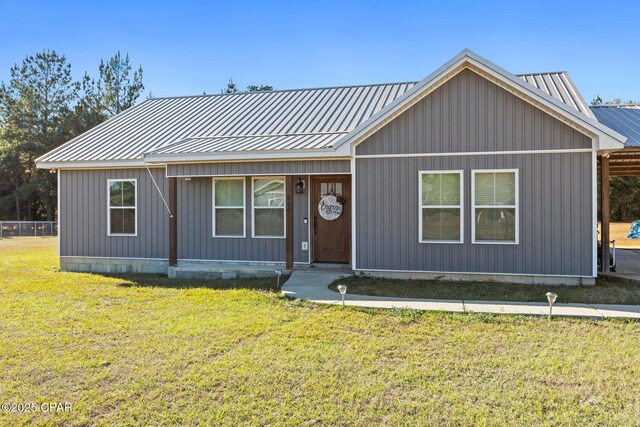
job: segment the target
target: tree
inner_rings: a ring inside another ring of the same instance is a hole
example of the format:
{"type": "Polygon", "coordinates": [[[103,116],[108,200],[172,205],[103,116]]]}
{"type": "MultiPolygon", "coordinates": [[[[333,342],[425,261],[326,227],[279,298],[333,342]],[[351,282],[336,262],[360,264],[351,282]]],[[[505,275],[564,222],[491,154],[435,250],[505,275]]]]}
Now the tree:
{"type": "MultiPolygon", "coordinates": [[[[232,78],[229,80],[225,89],[221,90],[221,94],[229,94],[238,93],[239,91],[236,84],[234,83],[232,78]]],[[[269,85],[249,85],[245,92],[271,91],[273,90],[273,87],[269,85]]]]}
{"type": "Polygon", "coordinates": [[[143,71],[141,65],[134,71],[128,54],[123,58],[119,50],[115,55],[105,62],[104,60],[100,60],[99,71],[99,77],[97,81],[93,79],[92,80],[86,72],[83,81],[83,90],[85,94],[85,100],[94,110],[101,111],[107,116],[113,116],[133,106],[144,90],[144,85],[142,81],[143,71]]]}
{"type": "Polygon", "coordinates": [[[261,86],[253,85],[249,85],[247,88],[247,92],[267,91],[272,91],[273,89],[273,87],[268,85],[259,85],[261,86]]]}
{"type": "MultiPolygon", "coordinates": [[[[11,147],[12,154],[3,157],[15,167],[19,164],[23,175],[21,180],[16,180],[15,194],[21,194],[29,202],[33,195],[37,196],[37,201],[33,207],[36,213],[40,212],[48,221],[53,219],[56,202],[56,179],[47,171],[35,169],[34,159],[64,142],[66,138],[64,122],[70,111],[69,105],[77,98],[80,85],[71,78],[71,68],[64,55],[58,55],[54,50],[46,50],[33,56],[27,56],[20,66],[14,65],[10,71],[11,79],[8,85],[3,83],[0,87],[0,120],[2,124],[0,138],[11,147]]],[[[33,217],[32,204],[28,202],[29,217],[33,217]]],[[[21,210],[18,205],[15,212],[19,215],[21,210]]]]}
{"type": "Polygon", "coordinates": [[[237,93],[238,91],[237,87],[233,81],[233,79],[229,79],[228,84],[227,82],[227,87],[220,92],[223,94],[228,94],[237,93]]]}
{"type": "Polygon", "coordinates": [[[63,55],[58,55],[55,51],[46,50],[33,56],[27,56],[22,63],[11,68],[9,84],[0,83],[0,218],[14,216],[19,220],[53,219],[57,203],[56,176],[48,171],[36,169],[34,162],[36,158],[101,123],[108,118],[134,105],[144,89],[141,67],[133,71],[128,54],[123,58],[119,52],[107,61],[101,60],[98,69],[98,79],[92,79],[86,72],[80,83],[71,78],[71,66],[63,55]]]}
{"type": "Polygon", "coordinates": [[[592,99],[591,105],[596,106],[600,105],[615,106],[637,105],[640,102],[632,100],[627,100],[626,103],[623,103],[621,98],[614,98],[613,100],[605,101],[603,102],[602,98],[598,95],[593,101],[592,99]]]}

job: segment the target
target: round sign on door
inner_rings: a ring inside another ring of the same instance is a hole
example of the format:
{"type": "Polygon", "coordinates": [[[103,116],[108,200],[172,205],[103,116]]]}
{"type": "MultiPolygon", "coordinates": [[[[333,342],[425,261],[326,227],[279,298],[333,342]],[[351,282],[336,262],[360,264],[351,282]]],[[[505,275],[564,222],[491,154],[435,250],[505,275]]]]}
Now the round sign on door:
{"type": "Polygon", "coordinates": [[[318,211],[320,216],[324,219],[328,221],[332,221],[338,219],[341,215],[343,211],[343,207],[341,203],[339,203],[335,195],[328,195],[320,199],[318,206],[318,211]]]}

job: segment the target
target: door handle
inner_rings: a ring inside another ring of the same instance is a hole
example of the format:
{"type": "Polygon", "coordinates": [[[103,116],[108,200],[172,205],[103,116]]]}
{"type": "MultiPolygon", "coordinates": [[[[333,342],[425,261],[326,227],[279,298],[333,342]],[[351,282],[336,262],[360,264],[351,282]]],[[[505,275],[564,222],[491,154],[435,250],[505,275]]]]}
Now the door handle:
{"type": "Polygon", "coordinates": [[[318,223],[317,216],[314,216],[314,235],[317,235],[317,229],[318,223]]]}

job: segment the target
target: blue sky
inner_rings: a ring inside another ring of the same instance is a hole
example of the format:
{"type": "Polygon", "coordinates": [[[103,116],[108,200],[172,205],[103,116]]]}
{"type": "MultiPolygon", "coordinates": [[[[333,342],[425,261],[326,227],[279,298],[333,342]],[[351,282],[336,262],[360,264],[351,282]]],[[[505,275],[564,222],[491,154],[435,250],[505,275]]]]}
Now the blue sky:
{"type": "Polygon", "coordinates": [[[28,55],[48,48],[66,55],[77,78],[86,70],[95,75],[100,58],[108,58],[117,51],[129,53],[134,64],[142,64],[144,71],[145,95],[150,91],[156,96],[219,93],[231,76],[241,89],[250,84],[269,84],[279,89],[420,80],[464,48],[468,48],[514,73],[567,70],[589,102],[598,94],[605,100],[616,98],[640,100],[640,37],[637,33],[640,5],[638,1],[570,1],[498,2],[446,1],[435,2],[371,1],[272,1],[256,2],[226,1],[106,1],[96,2],[0,0],[0,81],[8,81],[10,67],[28,55]]]}

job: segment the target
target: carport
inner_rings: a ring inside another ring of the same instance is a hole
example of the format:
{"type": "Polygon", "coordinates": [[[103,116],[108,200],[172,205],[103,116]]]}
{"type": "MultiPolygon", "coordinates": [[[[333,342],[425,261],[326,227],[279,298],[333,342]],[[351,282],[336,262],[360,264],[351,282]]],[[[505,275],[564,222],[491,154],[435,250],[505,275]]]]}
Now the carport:
{"type": "MultiPolygon", "coordinates": [[[[598,175],[600,182],[600,208],[599,217],[601,221],[601,242],[610,242],[610,176],[640,176],[640,105],[607,106],[592,106],[591,109],[599,122],[627,137],[624,149],[606,153],[598,157],[598,175]]],[[[625,256],[618,258],[622,271],[640,278],[640,256],[634,256],[626,253],[625,256]]],[[[601,260],[608,260],[610,256],[610,244],[601,244],[601,260]]],[[[602,273],[608,273],[610,269],[608,262],[602,262],[602,273]]]]}

